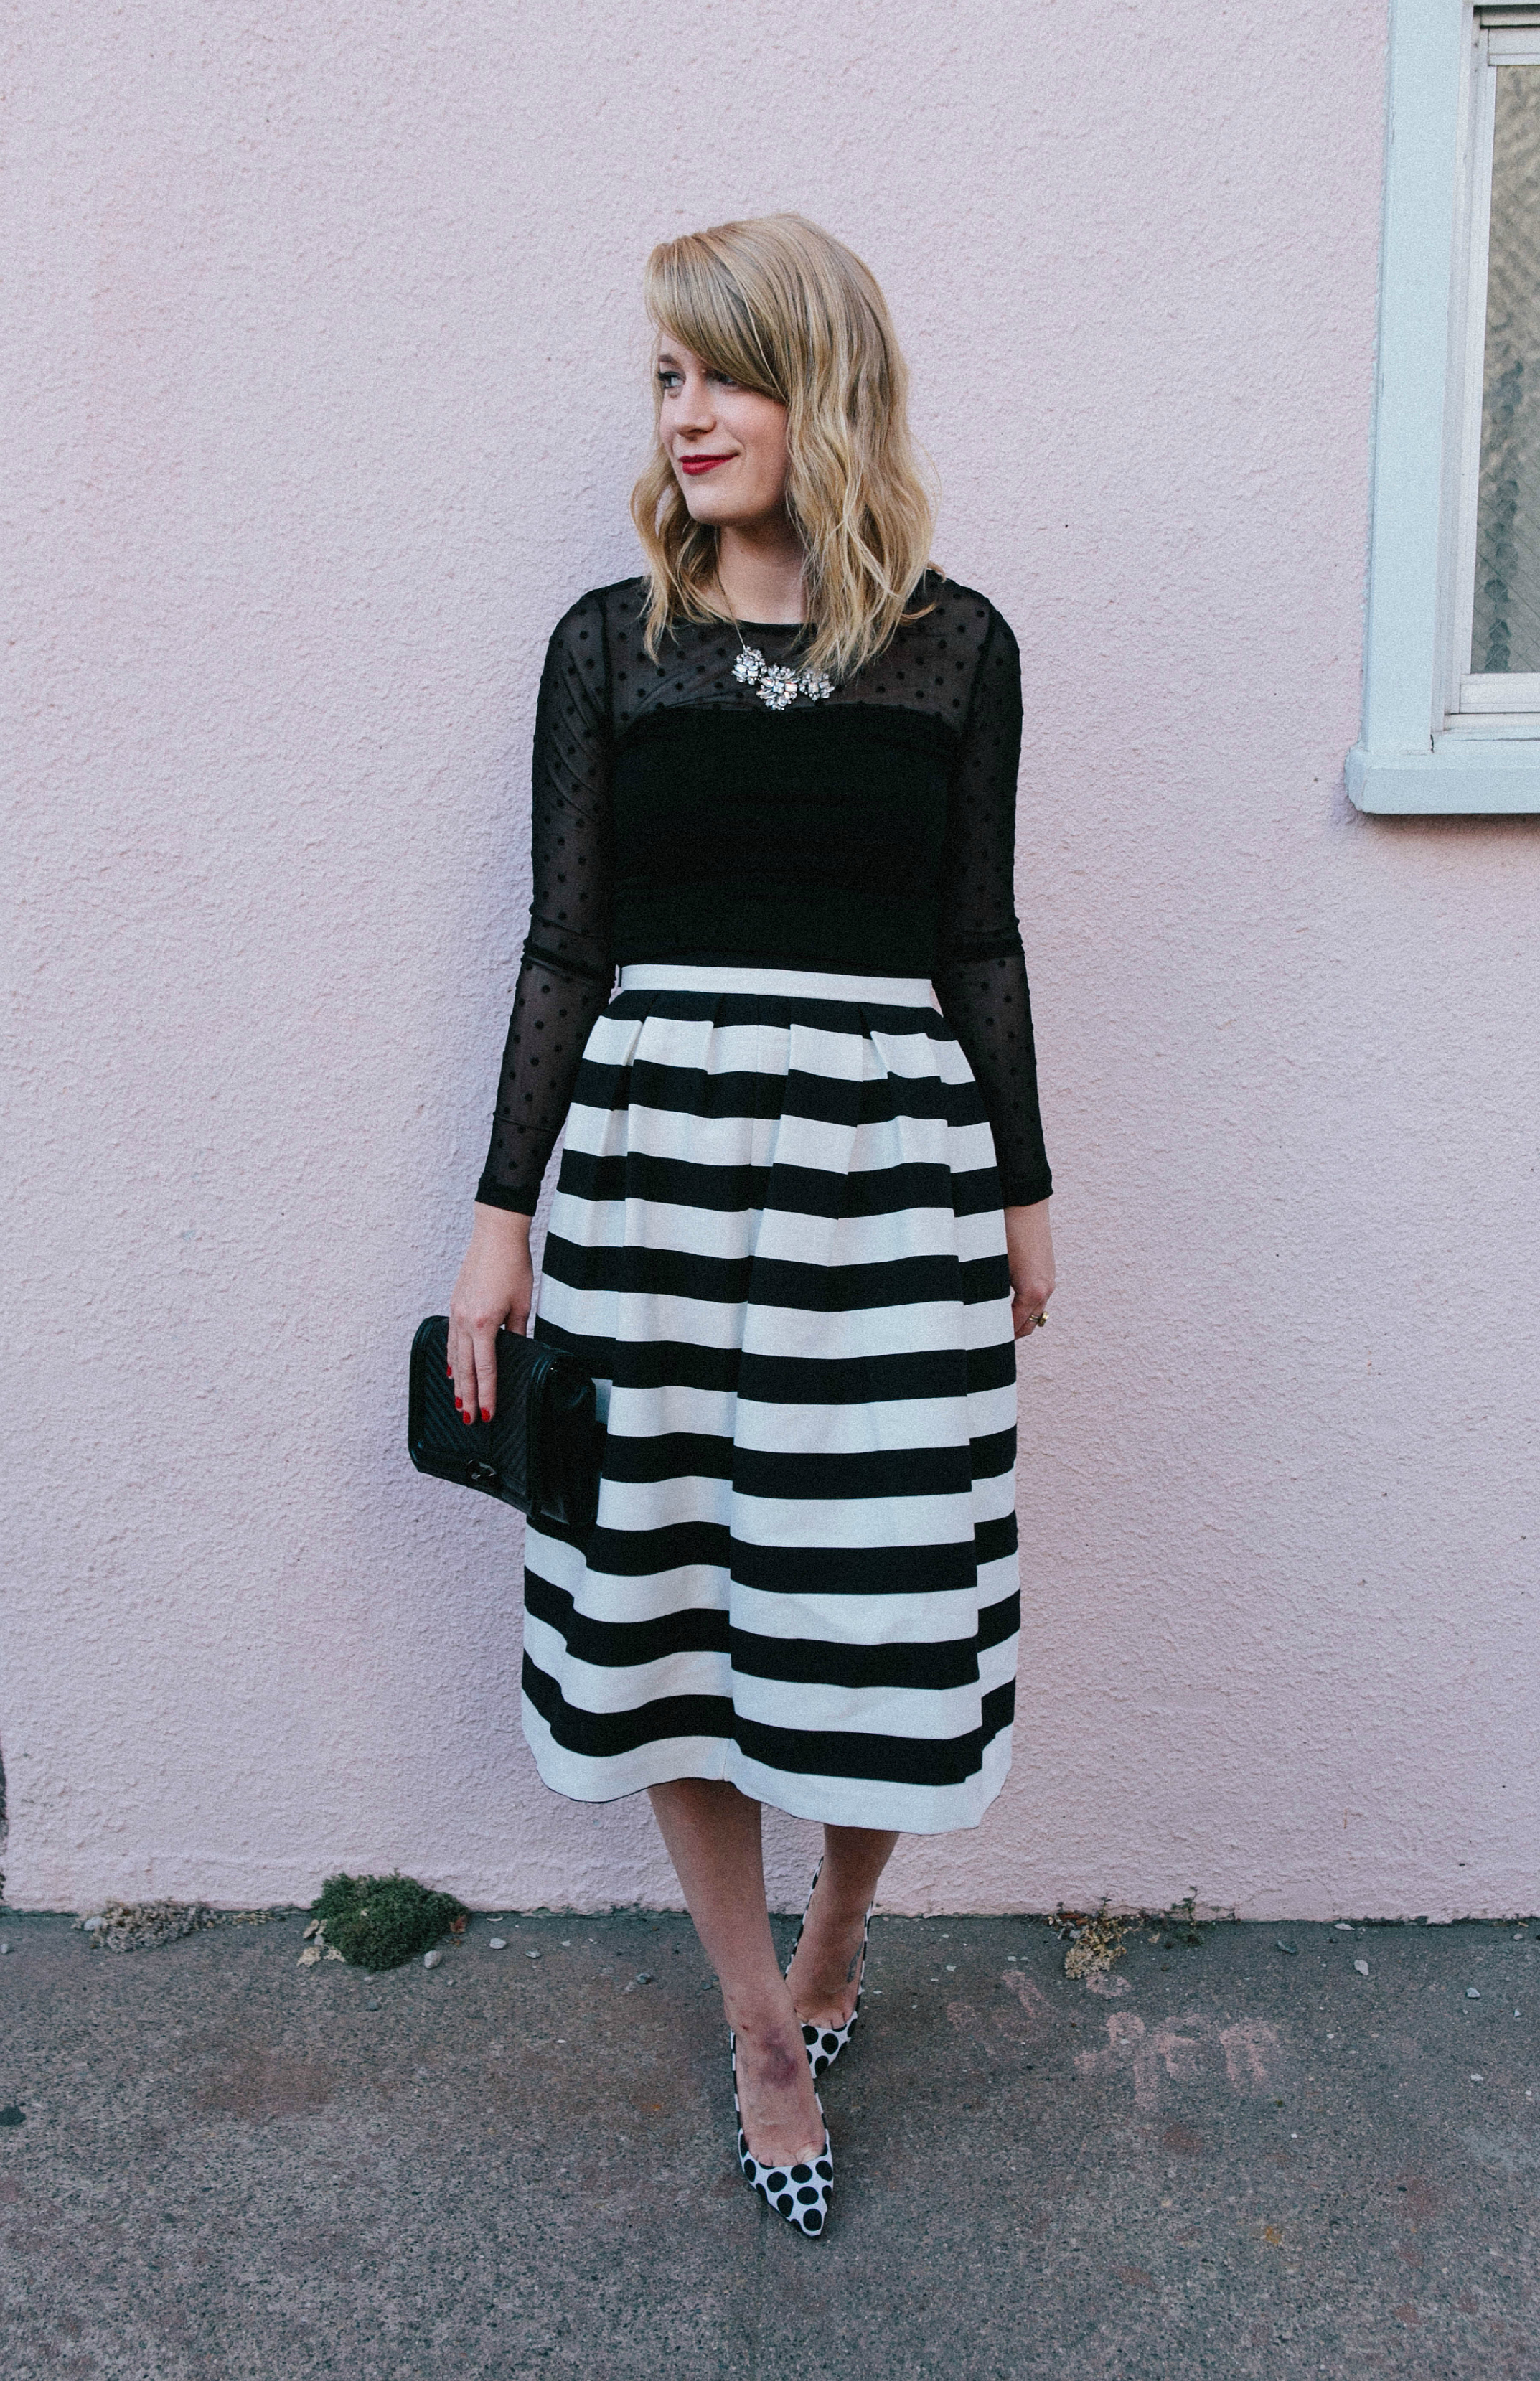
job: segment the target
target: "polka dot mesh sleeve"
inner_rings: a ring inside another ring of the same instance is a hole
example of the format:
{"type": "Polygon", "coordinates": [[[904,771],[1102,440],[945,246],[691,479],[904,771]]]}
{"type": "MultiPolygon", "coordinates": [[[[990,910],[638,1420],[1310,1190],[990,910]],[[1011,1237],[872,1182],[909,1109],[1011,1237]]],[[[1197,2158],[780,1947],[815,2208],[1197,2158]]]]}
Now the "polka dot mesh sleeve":
{"type": "Polygon", "coordinates": [[[1022,721],[1019,648],[1008,624],[993,612],[974,678],[962,751],[952,782],[943,867],[939,955],[934,982],[945,1014],[966,1054],[989,1112],[1006,1205],[1033,1203],[1051,1195],[1052,1185],[1040,1116],[1033,1025],[1026,969],[1014,900],[1015,809],[1022,721]]]}
{"type": "Polygon", "coordinates": [[[596,595],[581,600],[558,626],[548,649],[537,707],[532,775],[533,899],[498,1088],[489,1155],[475,1195],[480,1203],[527,1215],[534,1214],[546,1165],[562,1129],[588,1033],[610,997],[614,974],[612,949],[613,859],[610,826],[610,702],[603,613],[596,595]]]}

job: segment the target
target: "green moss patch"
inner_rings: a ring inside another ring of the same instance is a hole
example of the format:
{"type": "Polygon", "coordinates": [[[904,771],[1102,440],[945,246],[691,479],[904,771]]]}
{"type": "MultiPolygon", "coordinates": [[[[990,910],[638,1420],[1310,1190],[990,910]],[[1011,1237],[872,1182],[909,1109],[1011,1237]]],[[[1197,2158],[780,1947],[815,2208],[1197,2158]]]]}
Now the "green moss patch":
{"type": "Polygon", "coordinates": [[[352,1876],[341,1873],[327,1879],[318,1899],[311,1906],[311,1915],[324,1926],[325,1943],[349,1962],[374,1972],[395,1968],[427,1950],[446,1933],[463,1926],[469,1913],[453,1895],[430,1891],[415,1880],[397,1874],[384,1877],[352,1876]]]}

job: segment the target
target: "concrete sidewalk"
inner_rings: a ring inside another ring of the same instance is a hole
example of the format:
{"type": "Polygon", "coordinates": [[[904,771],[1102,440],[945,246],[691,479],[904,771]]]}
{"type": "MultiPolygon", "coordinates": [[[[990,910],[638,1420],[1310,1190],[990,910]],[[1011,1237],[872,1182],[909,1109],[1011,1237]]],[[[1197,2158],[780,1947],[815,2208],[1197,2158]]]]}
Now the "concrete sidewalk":
{"type": "Polygon", "coordinates": [[[0,1916],[0,2375],[6,2381],[431,2380],[463,2375],[801,2381],[801,2376],[1253,2375],[1540,2375],[1540,1927],[1213,1926],[1196,1948],[1139,1938],[1100,1991],[1064,1978],[1062,1946],[1030,1919],[878,1922],[862,2030],[824,2091],[838,2167],[830,2232],[807,2242],[759,2206],[735,2170],[725,2035],[716,1994],[687,1922],[665,1916],[478,1918],[439,1966],[372,1978],[338,1963],[299,1969],[302,1920],[218,1928],[153,1952],[94,1952],[66,1918],[0,1916]]]}

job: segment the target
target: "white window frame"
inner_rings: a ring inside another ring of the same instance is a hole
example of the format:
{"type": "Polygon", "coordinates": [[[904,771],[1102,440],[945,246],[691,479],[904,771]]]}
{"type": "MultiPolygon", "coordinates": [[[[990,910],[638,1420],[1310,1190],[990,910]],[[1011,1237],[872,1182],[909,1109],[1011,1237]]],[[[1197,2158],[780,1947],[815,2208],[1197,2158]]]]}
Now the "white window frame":
{"type": "Polygon", "coordinates": [[[1401,813],[1540,812],[1540,677],[1469,673],[1485,350],[1486,246],[1496,61],[1540,63],[1540,5],[1487,6],[1479,0],[1391,0],[1390,64],[1363,727],[1346,766],[1347,791],[1362,811],[1401,813]]]}

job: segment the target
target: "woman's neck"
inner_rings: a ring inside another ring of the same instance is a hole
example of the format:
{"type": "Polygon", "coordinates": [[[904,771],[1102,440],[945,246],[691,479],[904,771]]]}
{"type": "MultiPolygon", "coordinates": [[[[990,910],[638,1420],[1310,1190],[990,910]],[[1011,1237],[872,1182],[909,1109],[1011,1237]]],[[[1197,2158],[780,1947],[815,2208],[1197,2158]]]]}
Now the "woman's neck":
{"type": "Polygon", "coordinates": [[[791,523],[783,516],[777,520],[748,527],[725,527],[718,532],[717,574],[722,594],[735,618],[764,624],[793,624],[802,621],[804,548],[791,523]]]}

